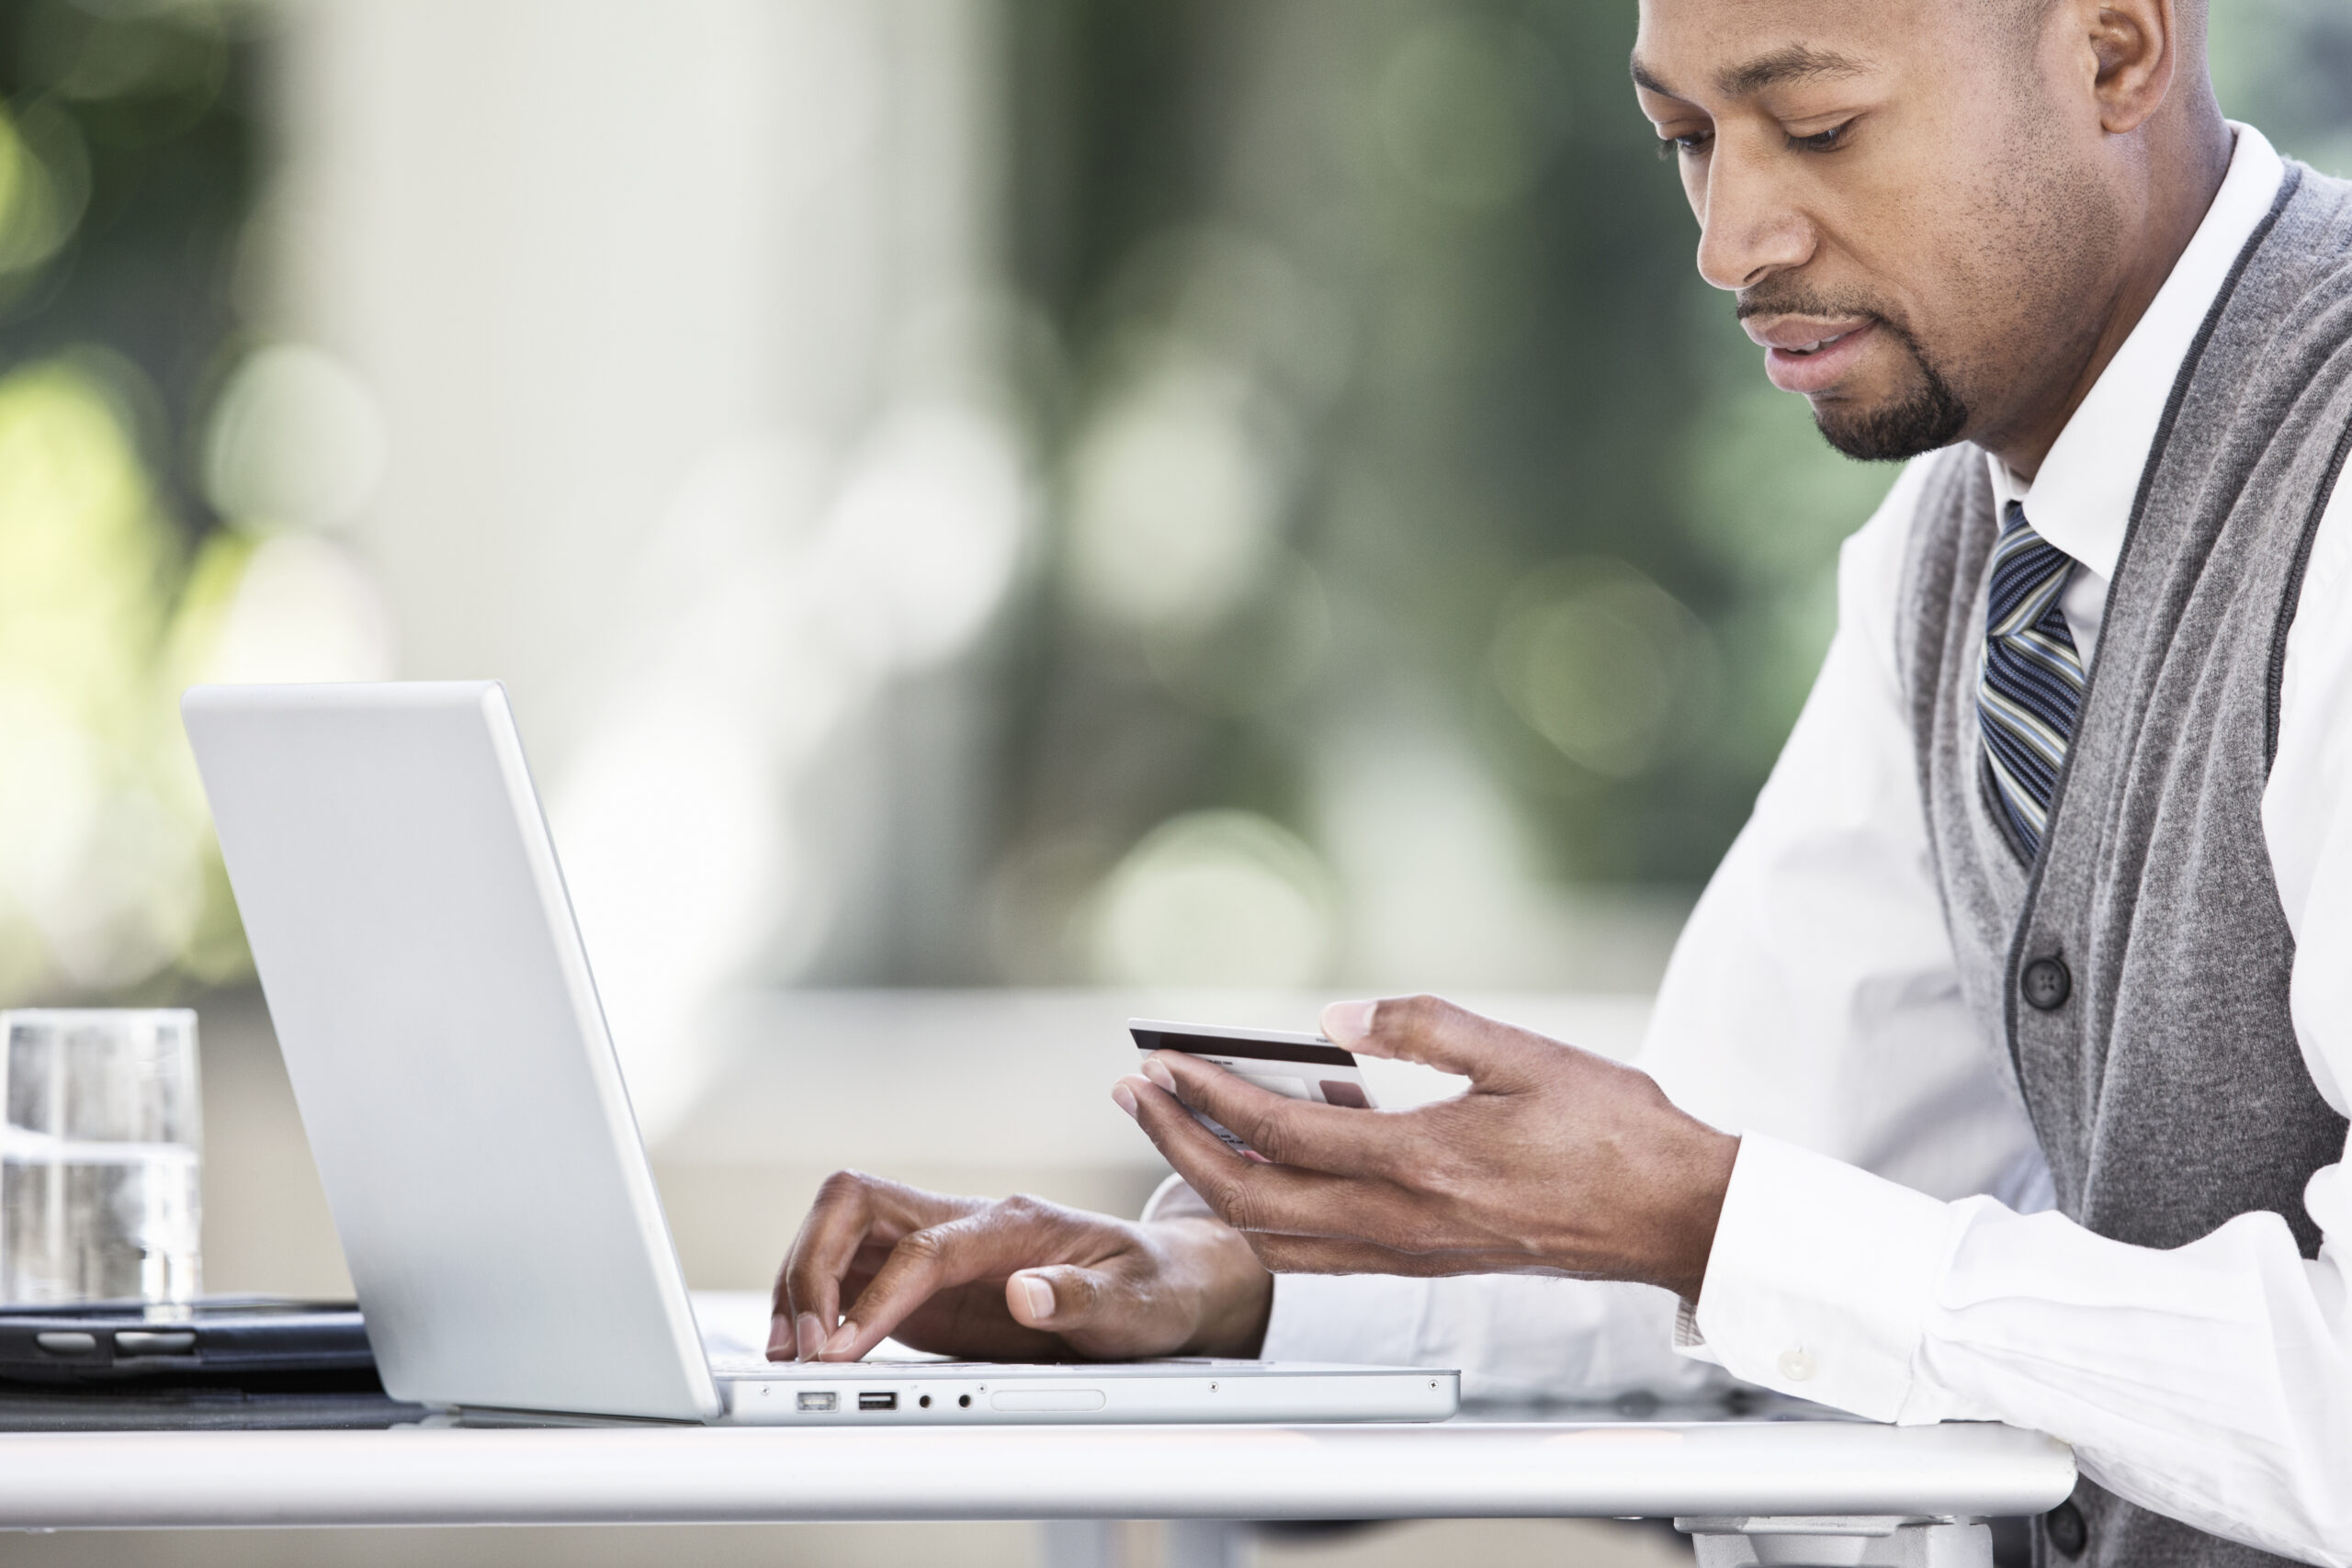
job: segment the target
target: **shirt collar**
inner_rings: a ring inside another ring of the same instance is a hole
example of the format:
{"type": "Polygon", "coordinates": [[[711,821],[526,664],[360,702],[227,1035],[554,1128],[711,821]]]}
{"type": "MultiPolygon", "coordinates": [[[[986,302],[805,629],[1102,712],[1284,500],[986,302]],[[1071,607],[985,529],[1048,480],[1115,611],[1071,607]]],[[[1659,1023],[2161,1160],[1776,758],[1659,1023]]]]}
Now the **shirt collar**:
{"type": "Polygon", "coordinates": [[[2257,129],[2232,121],[2236,141],[2229,168],[2208,212],[2160,290],[2062,431],[2030,484],[2018,480],[1998,458],[1988,457],[1997,515],[2004,515],[2011,500],[2024,502],[2032,527],[2042,538],[2104,581],[2113,577],[2140,481],[2172,388],[2199,331],[2245,245],[2268,211],[2286,172],[2282,160],[2257,129]]]}

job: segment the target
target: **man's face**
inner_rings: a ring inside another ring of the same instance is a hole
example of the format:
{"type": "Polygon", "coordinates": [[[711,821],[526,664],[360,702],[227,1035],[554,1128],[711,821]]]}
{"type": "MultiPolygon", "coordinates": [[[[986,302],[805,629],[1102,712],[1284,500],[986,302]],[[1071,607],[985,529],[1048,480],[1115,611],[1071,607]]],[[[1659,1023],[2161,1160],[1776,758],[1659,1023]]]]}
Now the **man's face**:
{"type": "Polygon", "coordinates": [[[1711,284],[1736,292],[1743,326],[1767,351],[1767,373],[1777,386],[1808,396],[1823,435],[1849,457],[1894,459],[2003,429],[2072,380],[2098,331],[2098,296],[2118,275],[2118,225],[2098,155],[2095,108],[2064,101],[2071,52],[2062,16],[2039,6],[2026,21],[2000,0],[1643,0],[1634,68],[1641,107],[1668,143],[1702,229],[1698,265],[1711,284]]]}

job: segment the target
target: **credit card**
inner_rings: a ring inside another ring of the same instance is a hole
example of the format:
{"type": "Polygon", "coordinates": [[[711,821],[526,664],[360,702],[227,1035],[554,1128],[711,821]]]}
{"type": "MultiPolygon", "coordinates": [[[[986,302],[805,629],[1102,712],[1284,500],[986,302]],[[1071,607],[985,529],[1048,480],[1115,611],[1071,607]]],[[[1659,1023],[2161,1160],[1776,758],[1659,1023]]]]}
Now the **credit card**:
{"type": "MultiPolygon", "coordinates": [[[[1241,1030],[1136,1019],[1127,1025],[1140,1052],[1180,1051],[1218,1066],[1257,1086],[1293,1100],[1361,1109],[1375,1108],[1354,1055],[1318,1035],[1257,1030],[1241,1030]]],[[[1204,1112],[1193,1110],[1194,1119],[1238,1152],[1252,1159],[1263,1158],[1232,1132],[1204,1112]]]]}

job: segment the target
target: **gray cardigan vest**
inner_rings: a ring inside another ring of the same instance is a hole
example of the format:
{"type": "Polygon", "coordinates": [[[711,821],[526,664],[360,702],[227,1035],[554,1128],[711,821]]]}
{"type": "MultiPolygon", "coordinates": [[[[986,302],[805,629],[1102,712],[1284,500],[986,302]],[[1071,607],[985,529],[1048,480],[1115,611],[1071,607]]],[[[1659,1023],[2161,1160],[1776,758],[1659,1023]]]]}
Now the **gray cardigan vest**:
{"type": "MultiPolygon", "coordinates": [[[[2094,1232],[2141,1247],[2177,1247],[2249,1211],[2281,1213],[2308,1257],[2319,1240],[2300,1199],[2312,1172],[2343,1156],[2346,1123],[2322,1100],[2301,1057],[2288,1007],[2294,942],[2281,908],[2259,813],[2276,739],[2279,676],[2311,539],[2352,440],[2352,186],[2291,164],[2278,200],[2240,256],[2178,375],[2143,477],[2041,857],[2030,864],[1988,802],[1974,707],[1990,552],[1998,531],[1984,453],[1957,447],[1935,465],[1905,564],[1898,651],[1938,879],[1965,998],[1989,1041],[2000,1041],[2049,1162],[2060,1209],[2094,1232]]],[[[2128,1504],[2087,1481],[2035,1531],[2037,1562],[2118,1568],[2223,1567],[2280,1561],[2128,1504]]]]}

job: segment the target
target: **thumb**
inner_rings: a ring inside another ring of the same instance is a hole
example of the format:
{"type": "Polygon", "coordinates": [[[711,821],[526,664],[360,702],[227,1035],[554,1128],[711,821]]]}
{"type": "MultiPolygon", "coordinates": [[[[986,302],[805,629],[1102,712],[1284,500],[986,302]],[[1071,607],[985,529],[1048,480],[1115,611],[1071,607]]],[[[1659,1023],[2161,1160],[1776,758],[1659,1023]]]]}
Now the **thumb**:
{"type": "Polygon", "coordinates": [[[1098,1271],[1073,1265],[1057,1265],[1021,1270],[1011,1275],[1006,1281],[1006,1305],[1013,1318],[1025,1326],[1057,1334],[1080,1330],[1091,1325],[1102,1311],[1110,1281],[1098,1271]]]}
{"type": "Polygon", "coordinates": [[[1170,1321],[1169,1292],[1141,1289],[1116,1266],[1108,1270],[1063,1264],[1024,1269],[1007,1278],[1006,1304],[1017,1323],[1060,1337],[1081,1355],[1091,1357],[1126,1357],[1168,1354],[1186,1337],[1183,1325],[1170,1321]]]}
{"type": "Polygon", "coordinates": [[[1424,995],[1368,1001],[1334,1002],[1324,1010],[1321,1020],[1326,1036],[1340,1046],[1361,1054],[1418,1063],[1471,1078],[1477,1089],[1507,1092],[1526,1087],[1541,1058],[1549,1058],[1563,1049],[1555,1042],[1481,1016],[1434,996],[1424,995]]]}

